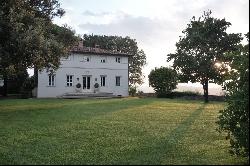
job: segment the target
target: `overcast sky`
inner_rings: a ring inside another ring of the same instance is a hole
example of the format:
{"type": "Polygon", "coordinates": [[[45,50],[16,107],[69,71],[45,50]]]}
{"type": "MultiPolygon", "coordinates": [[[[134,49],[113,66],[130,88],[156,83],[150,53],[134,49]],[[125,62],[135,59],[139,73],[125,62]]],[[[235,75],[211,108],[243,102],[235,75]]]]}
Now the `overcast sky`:
{"type": "Polygon", "coordinates": [[[77,32],[75,33],[81,35],[86,34],[109,35],[128,36],[136,40],[140,49],[143,49],[147,57],[147,64],[144,69],[145,81],[143,91],[148,85],[147,77],[150,71],[156,67],[165,66],[171,66],[166,61],[166,54],[175,52],[175,44],[178,40],[186,26],[189,23],[192,16],[196,16],[197,18],[203,14],[203,11],[212,10],[212,16],[218,18],[223,18],[232,23],[232,27],[228,28],[228,32],[233,33],[239,33],[246,34],[249,30],[249,0],[59,0],[63,9],[65,9],[66,13],[63,17],[54,19],[54,23],[59,24],[57,25],[67,24],[73,28],[77,32]]]}

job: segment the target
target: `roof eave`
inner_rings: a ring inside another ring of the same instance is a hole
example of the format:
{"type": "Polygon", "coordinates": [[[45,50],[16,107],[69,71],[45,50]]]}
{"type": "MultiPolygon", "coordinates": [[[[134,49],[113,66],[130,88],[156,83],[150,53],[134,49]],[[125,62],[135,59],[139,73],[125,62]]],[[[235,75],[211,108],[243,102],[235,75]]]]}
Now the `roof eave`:
{"type": "Polygon", "coordinates": [[[69,52],[75,53],[84,54],[99,55],[103,55],[118,56],[134,56],[132,54],[118,53],[113,53],[99,52],[84,51],[76,51],[73,50],[69,52]]]}

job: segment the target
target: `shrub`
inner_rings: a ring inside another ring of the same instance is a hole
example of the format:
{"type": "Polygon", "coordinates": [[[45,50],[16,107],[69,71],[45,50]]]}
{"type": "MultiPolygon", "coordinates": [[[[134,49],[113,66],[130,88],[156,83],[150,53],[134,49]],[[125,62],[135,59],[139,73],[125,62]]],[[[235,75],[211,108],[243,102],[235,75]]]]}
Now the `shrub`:
{"type": "MultiPolygon", "coordinates": [[[[244,155],[249,156],[249,43],[245,46],[239,46],[239,50],[230,55],[233,57],[232,63],[230,67],[233,69],[229,79],[231,80],[225,84],[225,88],[229,94],[226,96],[226,100],[229,106],[225,109],[220,111],[219,120],[217,123],[219,124],[219,131],[224,131],[228,133],[228,137],[230,140],[231,148],[231,152],[238,155],[244,155]]],[[[249,41],[249,32],[247,36],[249,41]]]]}
{"type": "Polygon", "coordinates": [[[35,87],[35,80],[33,75],[32,77],[30,77],[26,78],[22,85],[20,92],[21,94],[21,98],[28,98],[32,97],[32,91],[35,87]]]}
{"type": "Polygon", "coordinates": [[[94,86],[94,88],[99,88],[99,84],[97,83],[95,83],[94,86]]]}
{"type": "Polygon", "coordinates": [[[168,97],[172,90],[176,89],[178,76],[176,71],[170,68],[164,67],[160,67],[162,68],[156,68],[150,72],[149,77],[148,75],[149,81],[149,85],[152,86],[156,93],[157,97],[168,97]]]}
{"type": "Polygon", "coordinates": [[[81,88],[81,84],[79,82],[77,85],[76,83],[76,88],[81,88]]]}
{"type": "Polygon", "coordinates": [[[26,70],[21,70],[17,73],[8,75],[7,84],[8,94],[16,94],[21,92],[22,91],[22,87],[24,83],[28,78],[29,80],[28,74],[26,70]]]}
{"type": "Polygon", "coordinates": [[[24,90],[31,90],[35,88],[35,81],[34,76],[32,76],[27,78],[26,78],[22,85],[21,89],[24,90]]]}
{"type": "Polygon", "coordinates": [[[137,94],[139,96],[141,96],[145,93],[142,91],[138,91],[137,94]]]}
{"type": "Polygon", "coordinates": [[[129,95],[134,97],[136,94],[137,89],[136,88],[135,86],[131,86],[130,88],[129,86],[129,95]]]}
{"type": "Polygon", "coordinates": [[[192,97],[198,96],[202,95],[198,92],[188,91],[178,92],[177,90],[176,92],[172,92],[173,96],[176,97],[193,96],[192,97]]]}

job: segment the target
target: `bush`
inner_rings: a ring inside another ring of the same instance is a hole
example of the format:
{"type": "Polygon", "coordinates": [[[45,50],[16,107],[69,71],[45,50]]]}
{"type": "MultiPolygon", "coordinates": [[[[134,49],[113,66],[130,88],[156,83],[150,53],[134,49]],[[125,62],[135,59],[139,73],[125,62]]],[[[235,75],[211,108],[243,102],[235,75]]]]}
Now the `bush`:
{"type": "Polygon", "coordinates": [[[21,94],[21,98],[31,98],[32,96],[32,91],[35,87],[35,80],[33,75],[32,77],[30,77],[26,78],[22,85],[20,92],[21,94]]]}
{"type": "MultiPolygon", "coordinates": [[[[230,81],[225,84],[225,89],[227,90],[228,94],[226,98],[228,105],[226,109],[220,111],[219,120],[217,123],[219,124],[219,131],[224,131],[228,133],[228,137],[230,140],[231,148],[231,152],[238,155],[244,155],[249,156],[249,43],[245,46],[240,46],[238,51],[232,54],[233,58],[232,63],[230,67],[233,69],[231,74],[229,78],[230,81]]],[[[249,33],[248,35],[248,43],[249,41],[249,33]]]]}
{"type": "Polygon", "coordinates": [[[129,95],[133,97],[137,94],[136,93],[137,90],[135,86],[131,86],[130,88],[129,86],[129,95]]]}
{"type": "Polygon", "coordinates": [[[21,92],[21,98],[25,99],[30,98],[32,98],[32,91],[23,91],[21,90],[20,94],[21,92]]]}
{"type": "Polygon", "coordinates": [[[34,76],[32,76],[27,78],[26,78],[22,85],[21,90],[25,90],[32,91],[35,87],[35,80],[34,76]]]}
{"type": "Polygon", "coordinates": [[[162,98],[170,98],[185,97],[195,97],[200,96],[202,95],[198,92],[186,91],[182,92],[174,91],[176,92],[164,93],[159,93],[158,92],[157,97],[162,98]]]}
{"type": "Polygon", "coordinates": [[[94,86],[94,88],[99,88],[99,84],[97,83],[95,83],[94,86]]]}
{"type": "Polygon", "coordinates": [[[158,93],[160,92],[156,93],[156,96],[159,98],[173,98],[173,94],[171,93],[158,93]]]}
{"type": "Polygon", "coordinates": [[[152,86],[156,93],[157,97],[167,97],[171,96],[171,94],[172,90],[176,89],[177,83],[178,75],[176,71],[170,68],[164,67],[160,67],[162,68],[156,68],[150,72],[149,77],[148,75],[149,81],[150,86],[152,86]]]}
{"type": "Polygon", "coordinates": [[[198,96],[202,95],[198,92],[188,91],[179,92],[175,91],[177,92],[172,92],[173,96],[176,97],[193,96],[192,97],[198,96]]]}
{"type": "Polygon", "coordinates": [[[81,84],[79,82],[77,85],[76,83],[76,88],[81,88],[81,84]]]}
{"type": "Polygon", "coordinates": [[[225,109],[220,111],[219,121],[217,123],[220,125],[219,130],[222,130],[227,132],[228,136],[226,137],[230,139],[231,149],[231,153],[239,155],[249,155],[249,100],[247,96],[244,95],[249,92],[247,91],[240,91],[233,94],[235,95],[228,96],[226,100],[229,106],[225,109]]]}
{"type": "Polygon", "coordinates": [[[141,96],[145,93],[142,91],[138,91],[137,94],[139,96],[141,96]]]}
{"type": "Polygon", "coordinates": [[[24,84],[25,80],[29,78],[28,75],[27,71],[25,70],[20,70],[19,72],[14,74],[8,75],[7,82],[7,93],[10,94],[17,94],[21,92],[22,90],[22,85],[24,84]]]}

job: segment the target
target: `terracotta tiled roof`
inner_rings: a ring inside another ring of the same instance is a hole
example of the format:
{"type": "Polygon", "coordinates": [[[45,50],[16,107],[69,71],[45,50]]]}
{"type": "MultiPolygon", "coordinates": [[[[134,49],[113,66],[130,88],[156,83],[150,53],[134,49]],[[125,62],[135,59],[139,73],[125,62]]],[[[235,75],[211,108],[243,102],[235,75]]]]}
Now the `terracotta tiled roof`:
{"type": "Polygon", "coordinates": [[[128,56],[133,56],[130,54],[128,54],[117,51],[113,51],[99,48],[95,47],[88,47],[81,45],[83,44],[79,42],[79,45],[74,46],[71,50],[71,52],[75,53],[90,54],[96,54],[109,55],[128,56]]]}

